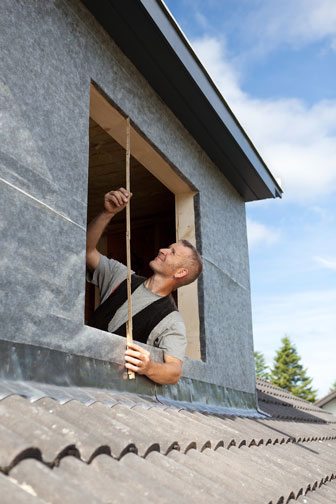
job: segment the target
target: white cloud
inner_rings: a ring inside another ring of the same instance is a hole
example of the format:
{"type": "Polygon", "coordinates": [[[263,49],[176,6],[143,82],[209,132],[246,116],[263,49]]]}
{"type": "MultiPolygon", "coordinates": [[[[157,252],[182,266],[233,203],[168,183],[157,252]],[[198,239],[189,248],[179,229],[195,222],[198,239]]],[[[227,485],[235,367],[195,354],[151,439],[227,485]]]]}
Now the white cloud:
{"type": "MultiPolygon", "coordinates": [[[[283,336],[287,334],[297,346],[303,365],[308,368],[308,374],[313,377],[315,387],[319,389],[320,396],[325,395],[336,378],[333,357],[336,351],[336,290],[300,291],[302,277],[296,274],[302,263],[311,269],[313,257],[319,258],[320,267],[334,266],[334,258],[328,257],[330,238],[330,231],[334,218],[325,207],[323,198],[336,190],[336,100],[320,101],[311,106],[298,99],[257,99],[242,90],[242,76],[237,69],[237,62],[229,52],[223,38],[205,37],[193,42],[193,46],[220,91],[275,176],[281,178],[286,200],[293,202],[309,203],[297,224],[297,233],[288,241],[285,234],[281,238],[285,260],[279,263],[274,259],[275,271],[266,269],[261,273],[269,276],[267,286],[277,293],[276,275],[290,294],[259,296],[252,292],[255,349],[263,352],[270,364],[283,336]],[[287,270],[288,287],[283,284],[284,272],[280,267],[288,267],[298,265],[291,276],[287,270]],[[320,235],[325,229],[328,239],[316,239],[317,233],[310,233],[310,226],[318,225],[320,235]],[[297,236],[308,232],[304,246],[297,236]],[[296,293],[289,292],[297,281],[296,293]],[[289,249],[292,255],[286,259],[289,249]]],[[[321,13],[317,24],[310,34],[305,34],[305,26],[309,26],[308,15],[302,20],[293,20],[282,36],[280,28],[273,27],[274,44],[286,38],[289,31],[293,29],[293,36],[287,36],[290,43],[309,37],[331,37],[331,29],[321,13]],[[300,24],[299,35],[295,35],[294,25],[296,21],[300,24]]],[[[280,237],[279,231],[252,219],[247,219],[249,248],[276,243],[280,237]]],[[[296,11],[304,6],[302,0],[284,0],[288,4],[295,4],[296,11]]],[[[318,7],[318,2],[306,1],[309,12],[318,7]]],[[[285,230],[286,224],[285,218],[281,224],[285,230]]],[[[298,215],[291,220],[292,227],[298,215]]],[[[275,2],[269,0],[269,4],[275,6],[275,2]]],[[[287,229],[286,234],[290,233],[292,229],[287,229]]],[[[322,0],[321,5],[328,5],[322,0]]],[[[278,25],[285,26],[283,21],[278,25]]]]}
{"type": "Polygon", "coordinates": [[[286,198],[301,202],[315,200],[323,195],[336,191],[336,100],[321,101],[310,107],[306,106],[300,99],[256,99],[241,90],[240,83],[240,76],[230,58],[224,42],[215,38],[205,37],[193,42],[193,47],[220,91],[253,142],[273,174],[281,179],[285,193],[286,198]]]}
{"type": "Polygon", "coordinates": [[[336,4],[335,0],[282,0],[280,10],[278,0],[264,0],[253,6],[252,11],[245,20],[244,27],[248,35],[253,41],[253,45],[256,46],[259,52],[268,52],[280,44],[289,44],[293,46],[298,46],[313,42],[324,40],[328,41],[330,49],[334,50],[336,39],[336,4]]]}
{"type": "Polygon", "coordinates": [[[220,40],[213,37],[204,37],[204,38],[192,41],[192,46],[200,60],[203,64],[225,99],[229,98],[232,100],[241,100],[243,95],[238,84],[240,76],[237,70],[229,59],[229,54],[226,45],[225,39],[220,40]]]}
{"type": "Polygon", "coordinates": [[[326,259],[322,257],[315,257],[314,259],[317,263],[326,268],[331,270],[336,271],[336,260],[335,258],[331,259],[326,259]]]}
{"type": "Polygon", "coordinates": [[[335,217],[334,215],[330,213],[329,209],[326,208],[320,205],[314,205],[310,207],[309,208],[310,212],[316,216],[318,216],[320,223],[325,223],[328,225],[333,225],[334,221],[335,221],[335,217]]]}
{"type": "Polygon", "coordinates": [[[272,229],[254,220],[247,218],[247,227],[248,243],[250,248],[258,244],[272,244],[279,239],[279,232],[272,229]]]}
{"type": "Polygon", "coordinates": [[[288,294],[271,296],[261,296],[254,299],[253,308],[253,320],[255,348],[264,353],[267,361],[271,365],[276,351],[280,346],[282,336],[288,335],[297,348],[299,354],[302,358],[302,364],[308,368],[308,374],[314,378],[314,387],[318,388],[320,396],[326,394],[329,388],[336,378],[334,359],[336,352],[336,314],[335,310],[336,298],[336,290],[321,290],[319,291],[300,291],[288,294]]]}
{"type": "Polygon", "coordinates": [[[195,15],[196,22],[197,22],[199,26],[200,26],[204,29],[208,29],[209,27],[209,22],[205,15],[201,13],[201,11],[200,10],[196,10],[194,15],[195,15]]]}

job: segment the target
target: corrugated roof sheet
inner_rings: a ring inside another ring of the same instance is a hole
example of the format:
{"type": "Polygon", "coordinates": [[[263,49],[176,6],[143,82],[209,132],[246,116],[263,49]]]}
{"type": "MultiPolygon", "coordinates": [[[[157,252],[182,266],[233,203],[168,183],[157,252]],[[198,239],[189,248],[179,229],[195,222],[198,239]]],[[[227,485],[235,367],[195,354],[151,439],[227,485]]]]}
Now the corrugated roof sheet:
{"type": "Polygon", "coordinates": [[[65,390],[58,390],[62,401],[51,399],[43,388],[38,386],[29,399],[13,393],[16,384],[6,384],[7,394],[3,383],[0,405],[0,483],[1,503],[39,502],[62,503],[83,503],[145,502],[166,503],[177,502],[266,503],[288,503],[292,498],[302,503],[336,502],[336,417],[265,382],[258,381],[259,406],[271,416],[263,418],[251,418],[226,415],[212,415],[170,407],[134,396],[94,390],[82,390],[82,400],[64,399],[65,390]]]}

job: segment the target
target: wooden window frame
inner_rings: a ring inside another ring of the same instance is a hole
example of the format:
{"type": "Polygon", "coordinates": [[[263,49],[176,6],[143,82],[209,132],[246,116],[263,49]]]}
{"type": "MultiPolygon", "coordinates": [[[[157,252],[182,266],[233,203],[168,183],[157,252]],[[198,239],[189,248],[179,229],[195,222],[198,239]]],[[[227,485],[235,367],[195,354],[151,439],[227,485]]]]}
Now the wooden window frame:
{"type": "MultiPolygon", "coordinates": [[[[197,192],[190,187],[172,168],[169,164],[139,132],[131,124],[131,155],[175,195],[176,241],[186,239],[196,247],[194,204],[194,197],[197,192]]],[[[191,359],[201,360],[198,290],[197,280],[189,285],[179,288],[177,293],[179,310],[184,320],[186,328],[188,341],[186,355],[191,359]]],[[[126,147],[126,117],[119,111],[99,92],[95,86],[91,83],[90,98],[90,116],[98,125],[124,148],[126,147]]]]}

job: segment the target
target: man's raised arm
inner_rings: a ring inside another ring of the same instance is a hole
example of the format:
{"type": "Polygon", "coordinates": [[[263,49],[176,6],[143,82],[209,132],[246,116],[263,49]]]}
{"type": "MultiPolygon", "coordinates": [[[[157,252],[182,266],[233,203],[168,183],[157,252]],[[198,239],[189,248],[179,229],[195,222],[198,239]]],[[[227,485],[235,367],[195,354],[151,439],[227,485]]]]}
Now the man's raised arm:
{"type": "Polygon", "coordinates": [[[133,194],[127,192],[125,188],[120,188],[117,190],[106,193],[104,197],[104,210],[89,224],[87,232],[86,259],[87,268],[91,271],[95,270],[99,263],[100,255],[96,248],[99,241],[104,230],[112,218],[119,212],[125,208],[129,198],[133,194]]]}

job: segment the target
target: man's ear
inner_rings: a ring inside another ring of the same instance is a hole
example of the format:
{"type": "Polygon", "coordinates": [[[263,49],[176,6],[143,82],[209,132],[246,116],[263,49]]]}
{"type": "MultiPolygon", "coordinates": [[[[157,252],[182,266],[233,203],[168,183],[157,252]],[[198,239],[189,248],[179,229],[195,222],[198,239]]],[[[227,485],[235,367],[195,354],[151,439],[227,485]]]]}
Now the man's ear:
{"type": "Polygon", "coordinates": [[[179,280],[186,277],[188,274],[188,269],[186,268],[179,268],[174,274],[174,279],[179,280]]]}

